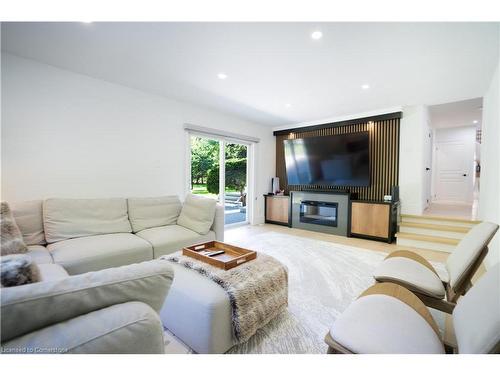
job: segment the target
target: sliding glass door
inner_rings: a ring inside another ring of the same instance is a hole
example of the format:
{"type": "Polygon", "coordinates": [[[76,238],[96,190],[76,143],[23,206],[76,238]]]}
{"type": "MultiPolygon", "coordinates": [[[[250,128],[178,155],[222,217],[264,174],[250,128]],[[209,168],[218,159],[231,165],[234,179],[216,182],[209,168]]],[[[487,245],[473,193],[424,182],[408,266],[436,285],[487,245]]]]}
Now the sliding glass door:
{"type": "Polygon", "coordinates": [[[218,199],[219,193],[219,174],[218,169],[220,157],[220,141],[196,136],[190,136],[191,164],[190,173],[191,171],[190,186],[190,191],[194,194],[202,195],[208,197],[218,199]]]}
{"type": "Polygon", "coordinates": [[[226,225],[247,222],[247,207],[248,183],[247,162],[248,146],[241,144],[224,142],[224,166],[224,190],[223,190],[225,206],[225,221],[226,225]]]}
{"type": "Polygon", "coordinates": [[[218,199],[225,207],[225,225],[248,223],[248,163],[249,145],[222,139],[217,139],[195,135],[190,135],[190,190],[193,194],[197,194],[218,199]]]}

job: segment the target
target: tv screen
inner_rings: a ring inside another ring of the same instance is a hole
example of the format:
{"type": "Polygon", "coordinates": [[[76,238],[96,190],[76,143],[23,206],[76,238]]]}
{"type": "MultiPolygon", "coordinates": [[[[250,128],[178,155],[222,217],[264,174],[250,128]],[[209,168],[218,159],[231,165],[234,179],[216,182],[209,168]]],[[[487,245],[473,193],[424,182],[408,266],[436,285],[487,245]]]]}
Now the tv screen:
{"type": "Polygon", "coordinates": [[[288,185],[313,185],[336,186],[369,186],[370,182],[369,149],[369,132],[361,132],[348,134],[284,140],[285,159],[288,185]]]}

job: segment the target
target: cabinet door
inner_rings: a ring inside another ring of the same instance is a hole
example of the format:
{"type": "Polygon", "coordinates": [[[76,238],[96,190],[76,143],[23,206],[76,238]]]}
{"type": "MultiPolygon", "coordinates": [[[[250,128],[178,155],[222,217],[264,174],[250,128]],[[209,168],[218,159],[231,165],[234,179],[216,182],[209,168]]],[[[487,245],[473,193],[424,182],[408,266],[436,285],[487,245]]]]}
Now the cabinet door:
{"type": "Polygon", "coordinates": [[[384,204],[365,203],[359,202],[352,202],[351,211],[351,233],[356,234],[365,235],[384,238],[388,238],[389,228],[390,205],[384,204]]]}
{"type": "Polygon", "coordinates": [[[289,211],[289,198],[287,197],[276,198],[272,197],[266,197],[266,220],[271,221],[283,223],[288,223],[289,211]]]}

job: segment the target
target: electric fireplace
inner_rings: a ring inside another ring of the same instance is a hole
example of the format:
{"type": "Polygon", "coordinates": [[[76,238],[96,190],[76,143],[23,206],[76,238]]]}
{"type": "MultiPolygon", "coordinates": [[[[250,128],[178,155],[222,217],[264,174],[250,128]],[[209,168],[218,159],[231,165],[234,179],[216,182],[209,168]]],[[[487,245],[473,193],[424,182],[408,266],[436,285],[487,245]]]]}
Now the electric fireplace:
{"type": "Polygon", "coordinates": [[[333,227],[337,227],[338,203],[334,202],[328,202],[309,200],[305,200],[300,202],[300,222],[320,225],[333,227]]]}

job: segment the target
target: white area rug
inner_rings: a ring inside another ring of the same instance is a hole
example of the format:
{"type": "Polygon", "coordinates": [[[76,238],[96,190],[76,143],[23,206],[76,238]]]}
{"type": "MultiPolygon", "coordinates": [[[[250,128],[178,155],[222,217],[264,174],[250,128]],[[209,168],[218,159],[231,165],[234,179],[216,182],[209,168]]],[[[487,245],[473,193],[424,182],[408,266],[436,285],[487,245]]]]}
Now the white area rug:
{"type": "MultiPolygon", "coordinates": [[[[279,233],[263,233],[246,240],[239,241],[234,244],[271,255],[286,265],[289,271],[289,303],[288,310],[280,315],[259,331],[247,342],[234,347],[227,353],[261,353],[302,354],[326,353],[327,347],[323,340],[333,322],[361,292],[374,283],[372,272],[387,254],[338,244],[279,233]]],[[[167,352],[189,352],[189,348],[183,347],[171,334],[167,333],[169,342],[166,348],[167,352]]],[[[444,327],[444,317],[439,313],[433,313],[440,326],[444,327]]],[[[443,265],[433,263],[439,274],[443,269],[443,265]]]]}

